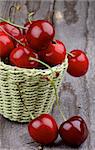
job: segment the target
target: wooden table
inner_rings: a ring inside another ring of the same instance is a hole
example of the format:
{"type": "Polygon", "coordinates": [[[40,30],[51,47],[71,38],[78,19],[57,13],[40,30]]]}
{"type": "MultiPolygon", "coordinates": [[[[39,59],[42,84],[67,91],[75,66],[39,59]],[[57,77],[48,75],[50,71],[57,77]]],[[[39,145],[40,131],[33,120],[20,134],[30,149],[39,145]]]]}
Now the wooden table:
{"type": "MultiPolygon", "coordinates": [[[[12,21],[19,24],[24,24],[27,19],[28,12],[34,11],[33,19],[46,19],[51,20],[55,26],[56,32],[56,38],[62,40],[65,44],[68,51],[75,49],[83,49],[87,54],[90,60],[90,67],[88,72],[85,77],[77,78],[72,77],[66,73],[64,80],[61,87],[60,93],[62,110],[64,105],[64,110],[66,117],[80,114],[86,121],[90,131],[89,136],[85,143],[78,149],[83,150],[95,150],[95,1],[93,0],[87,0],[89,1],[83,0],[72,1],[66,0],[35,0],[29,1],[25,0],[21,1],[7,1],[0,0],[0,16],[6,18],[11,17],[12,21]],[[11,6],[18,6],[17,9],[11,6]]],[[[39,150],[39,145],[33,142],[29,136],[27,130],[27,124],[21,124],[10,121],[0,116],[0,150],[39,150]]],[[[47,147],[43,147],[44,150],[52,150],[71,149],[63,145],[59,138],[55,144],[47,147]]],[[[54,116],[59,124],[62,122],[62,119],[59,112],[57,107],[54,107],[52,111],[53,116],[54,116]]]]}

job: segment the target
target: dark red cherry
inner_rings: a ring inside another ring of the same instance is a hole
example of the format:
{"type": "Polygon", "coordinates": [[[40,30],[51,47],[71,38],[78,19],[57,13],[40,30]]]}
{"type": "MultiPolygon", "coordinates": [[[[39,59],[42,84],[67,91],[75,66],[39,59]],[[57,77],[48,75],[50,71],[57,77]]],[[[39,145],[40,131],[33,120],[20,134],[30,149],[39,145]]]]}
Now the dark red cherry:
{"type": "Polygon", "coordinates": [[[51,40],[53,40],[54,34],[55,36],[55,31],[52,24],[50,22],[43,20],[36,20],[38,21],[34,21],[31,25],[28,31],[27,32],[27,39],[33,49],[38,51],[43,49],[47,49],[51,40]]]}
{"type": "Polygon", "coordinates": [[[50,44],[48,48],[49,49],[39,51],[38,54],[41,60],[42,60],[48,64],[51,65],[56,65],[61,64],[64,60],[66,56],[66,49],[64,45],[61,41],[57,40],[53,41],[55,42],[50,42],[50,44]]]}
{"type": "Polygon", "coordinates": [[[77,147],[81,145],[87,138],[88,134],[88,129],[86,124],[84,120],[79,116],[74,116],[72,117],[66,121],[62,123],[59,129],[59,133],[63,141],[63,143],[67,144],[68,145],[73,147],[77,147]]]}
{"type": "MultiPolygon", "coordinates": [[[[1,26],[7,33],[8,33],[15,38],[19,40],[20,39],[22,34],[21,33],[20,29],[14,26],[9,24],[6,22],[0,22],[0,28],[1,26]]],[[[0,31],[2,31],[1,27],[0,29],[0,31]]]]}
{"type": "Polygon", "coordinates": [[[41,144],[44,144],[45,145],[53,143],[56,139],[58,135],[58,128],[56,122],[52,116],[48,114],[43,114],[41,115],[35,119],[31,121],[28,125],[28,130],[31,137],[37,142],[41,144]]]}
{"type": "Polygon", "coordinates": [[[75,77],[79,77],[85,75],[88,69],[89,65],[89,61],[85,53],[81,50],[72,50],[70,53],[74,56],[68,55],[68,63],[69,63],[67,71],[69,74],[75,77]]]}
{"type": "Polygon", "coordinates": [[[38,59],[38,54],[35,53],[32,49],[21,46],[18,47],[12,50],[11,54],[10,55],[10,60],[11,64],[22,68],[37,68],[38,64],[38,62],[34,61],[30,61],[30,57],[32,57],[38,59]]]}
{"type": "Polygon", "coordinates": [[[12,41],[10,37],[5,34],[5,33],[0,31],[0,57],[3,58],[7,57],[10,53],[11,51],[14,47],[13,41],[12,41]]]}

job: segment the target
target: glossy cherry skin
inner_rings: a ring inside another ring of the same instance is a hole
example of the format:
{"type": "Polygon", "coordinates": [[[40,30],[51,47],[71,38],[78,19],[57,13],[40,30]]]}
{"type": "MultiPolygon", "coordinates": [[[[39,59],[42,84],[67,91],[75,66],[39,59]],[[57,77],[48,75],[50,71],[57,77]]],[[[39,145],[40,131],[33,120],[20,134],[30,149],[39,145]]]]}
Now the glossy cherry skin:
{"type": "Polygon", "coordinates": [[[31,121],[28,125],[28,130],[31,137],[37,142],[41,144],[45,145],[53,143],[56,139],[58,135],[58,128],[56,122],[52,116],[48,114],[43,114],[41,115],[35,119],[31,121]]]}
{"type": "Polygon", "coordinates": [[[52,41],[55,34],[55,31],[52,24],[50,22],[43,20],[36,20],[38,21],[34,21],[31,25],[28,31],[27,32],[27,39],[33,49],[38,51],[43,49],[47,49],[49,45],[50,41],[52,41]]]}
{"type": "Polygon", "coordinates": [[[81,50],[73,50],[69,53],[73,54],[73,57],[69,55],[68,56],[68,65],[69,63],[68,67],[67,72],[71,75],[75,77],[79,77],[85,75],[88,69],[89,65],[89,61],[85,53],[81,50]]]}
{"type": "Polygon", "coordinates": [[[86,139],[88,135],[88,129],[86,124],[84,120],[79,116],[74,116],[72,117],[66,121],[62,123],[59,129],[59,133],[63,141],[63,143],[73,147],[77,147],[81,145],[86,139]]]}
{"type": "MultiPolygon", "coordinates": [[[[1,27],[12,36],[17,39],[19,40],[20,39],[22,34],[21,33],[20,29],[16,27],[5,22],[0,22],[0,27],[1,27]]],[[[0,29],[1,32],[3,30],[1,29],[0,29]]]]}
{"type": "Polygon", "coordinates": [[[7,57],[10,53],[11,51],[14,47],[13,41],[12,41],[10,37],[5,34],[5,33],[0,31],[0,57],[3,58],[7,57]]]}
{"type": "Polygon", "coordinates": [[[38,54],[41,60],[42,60],[48,64],[52,66],[60,64],[63,62],[66,56],[66,49],[64,45],[61,41],[57,40],[53,41],[55,42],[50,42],[50,44],[48,48],[49,49],[39,51],[38,54]]]}
{"type": "Polygon", "coordinates": [[[11,64],[21,68],[37,68],[38,64],[38,62],[34,61],[30,61],[29,58],[32,57],[38,59],[38,55],[31,49],[21,46],[18,47],[12,50],[11,54],[10,55],[10,60],[11,64]]]}

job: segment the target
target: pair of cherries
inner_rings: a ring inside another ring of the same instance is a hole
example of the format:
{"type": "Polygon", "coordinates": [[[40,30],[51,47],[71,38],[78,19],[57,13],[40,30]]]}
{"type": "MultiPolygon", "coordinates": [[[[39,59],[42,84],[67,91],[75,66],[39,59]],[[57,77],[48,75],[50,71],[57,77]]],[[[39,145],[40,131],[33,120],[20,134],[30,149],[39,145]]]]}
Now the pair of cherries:
{"type": "Polygon", "coordinates": [[[32,120],[28,125],[28,130],[31,137],[37,142],[43,145],[46,145],[51,144],[57,139],[58,135],[59,134],[62,139],[63,143],[72,147],[77,147],[81,145],[86,139],[88,135],[88,129],[86,124],[84,120],[79,116],[74,116],[69,119],[61,124],[59,128],[59,130],[57,124],[55,120],[51,115],[47,114],[43,114],[41,115],[35,119],[32,120]]]}
{"type": "MultiPolygon", "coordinates": [[[[0,25],[0,56],[3,60],[4,59],[9,56],[9,61],[10,59],[11,64],[22,68],[39,68],[40,64],[37,62],[33,60],[30,60],[31,56],[33,58],[39,59],[44,62],[51,66],[54,66],[62,63],[64,60],[66,56],[66,50],[65,46],[61,41],[57,40],[53,40],[55,33],[55,31],[53,25],[47,21],[43,20],[36,20],[31,23],[29,22],[26,23],[22,33],[19,28],[18,28],[6,22],[1,22],[0,25]]],[[[87,57],[83,51],[79,50],[72,50],[68,56],[68,61],[69,63],[67,71],[70,75],[77,77],[79,77],[83,75],[87,72],[89,64],[88,58],[87,57]]]]}

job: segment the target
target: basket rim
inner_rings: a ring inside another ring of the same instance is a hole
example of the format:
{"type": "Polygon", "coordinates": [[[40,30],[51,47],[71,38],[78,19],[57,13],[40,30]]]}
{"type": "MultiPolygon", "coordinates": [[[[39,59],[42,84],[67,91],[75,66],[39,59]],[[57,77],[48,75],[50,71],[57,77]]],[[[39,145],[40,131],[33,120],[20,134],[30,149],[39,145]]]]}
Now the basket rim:
{"type": "MultiPolygon", "coordinates": [[[[12,73],[22,73],[23,72],[27,74],[34,74],[32,73],[41,74],[50,74],[51,72],[51,70],[50,69],[41,69],[31,68],[33,69],[22,68],[15,66],[8,65],[6,64],[2,61],[0,61],[0,71],[2,69],[6,71],[8,71],[12,73]]],[[[53,67],[50,68],[52,68],[52,72],[53,70],[55,72],[56,71],[60,72],[64,66],[64,69],[67,68],[68,64],[68,60],[66,55],[64,62],[61,64],[57,65],[53,67]]]]}

